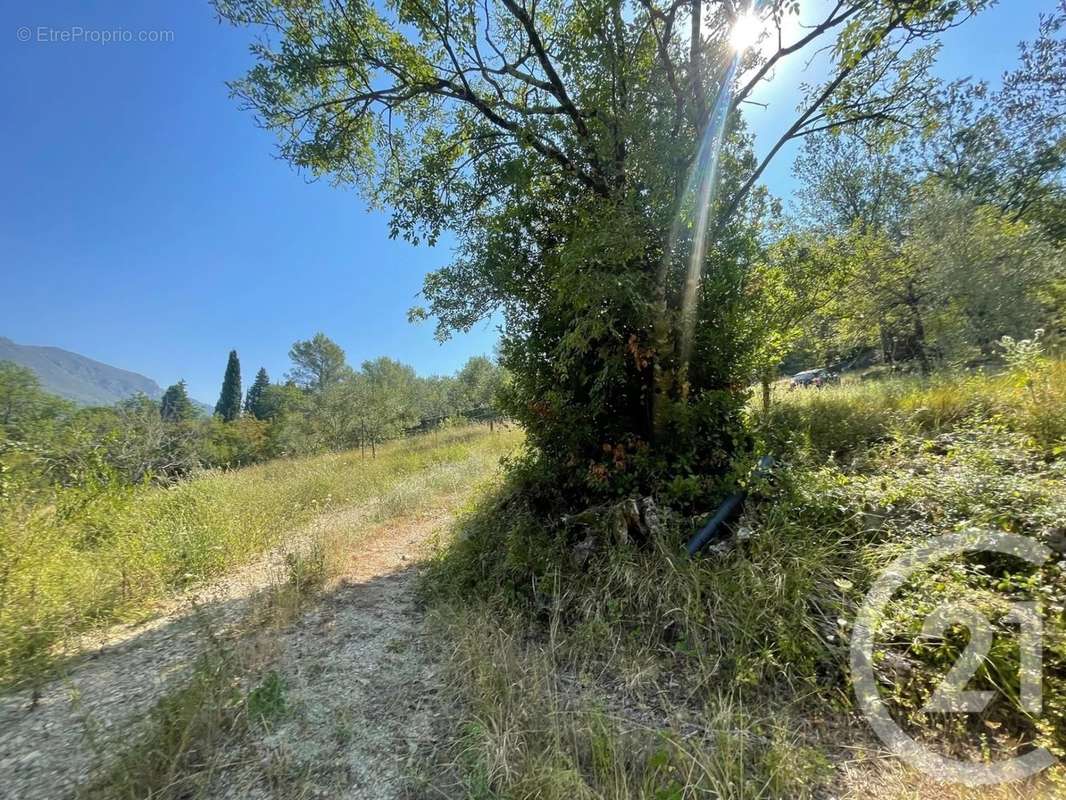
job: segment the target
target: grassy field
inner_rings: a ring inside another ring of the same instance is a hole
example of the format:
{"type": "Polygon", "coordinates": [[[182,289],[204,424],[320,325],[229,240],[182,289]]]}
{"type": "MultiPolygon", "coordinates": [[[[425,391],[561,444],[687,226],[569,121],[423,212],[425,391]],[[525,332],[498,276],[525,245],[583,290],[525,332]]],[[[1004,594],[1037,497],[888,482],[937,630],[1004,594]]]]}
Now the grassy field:
{"type": "Polygon", "coordinates": [[[950,373],[928,378],[908,377],[887,377],[867,381],[848,376],[841,384],[820,389],[788,391],[786,381],[775,387],[776,401],[767,420],[757,420],[770,435],[767,446],[778,452],[789,453],[802,449],[819,456],[846,455],[881,441],[910,434],[928,435],[949,431],[967,423],[995,424],[1023,435],[1036,447],[1053,456],[1062,455],[1066,436],[1066,361],[1052,360],[1039,362],[1028,369],[1011,370],[995,374],[975,373],[950,373]]]}
{"type": "MultiPolygon", "coordinates": [[[[457,641],[451,685],[466,712],[453,764],[470,796],[521,798],[769,798],[1054,797],[1066,784],[1062,768],[996,793],[939,785],[889,759],[856,708],[850,683],[849,639],[857,608],[874,579],[904,550],[943,534],[973,529],[1021,533],[1064,552],[1066,543],[1066,364],[1042,360],[1005,374],[898,378],[782,393],[766,418],[753,410],[751,428],[759,446],[779,459],[774,480],[758,483],[737,528],[745,537],[728,552],[691,561],[680,548],[703,519],[681,519],[664,512],[661,535],[643,545],[598,546],[589,558],[578,555],[589,530],[538,517],[507,485],[485,498],[464,520],[457,542],[440,559],[427,585],[442,623],[457,641]]],[[[877,672],[893,714],[911,734],[959,758],[999,760],[1036,744],[1066,756],[1066,578],[1055,562],[1039,570],[1012,559],[965,556],[921,572],[896,595],[878,631],[877,672]],[[923,634],[924,617],[942,601],[991,595],[1002,599],[1037,599],[1044,605],[1043,710],[1033,715],[1019,706],[1019,653],[1009,625],[985,603],[999,635],[973,680],[998,695],[983,713],[963,718],[922,714],[920,708],[966,646],[967,634],[956,628],[933,640],[923,634]]]]}
{"type": "Polygon", "coordinates": [[[367,503],[367,519],[386,518],[414,512],[427,494],[461,487],[515,445],[517,433],[490,434],[482,428],[459,428],[395,442],[380,448],[376,459],[351,452],[272,462],[231,472],[209,472],[170,488],[56,491],[46,502],[7,503],[0,518],[0,685],[44,678],[66,638],[109,623],[134,620],[150,614],[159,600],[249,562],[331,508],[367,503]]]}
{"type": "MultiPolygon", "coordinates": [[[[522,500],[520,467],[472,501],[451,540],[426,571],[422,585],[447,654],[448,686],[460,714],[445,761],[426,766],[427,775],[449,775],[448,792],[476,798],[815,798],[1052,798],[1066,786],[1062,767],[998,793],[939,786],[890,759],[857,711],[850,682],[849,639],[857,608],[874,580],[901,552],[946,533],[975,529],[1019,533],[1066,552],[1066,365],[1044,359],[1004,373],[845,381],[840,386],[780,393],[766,416],[753,408],[749,425],[758,449],[778,458],[773,479],[755,482],[732,549],[693,560],[681,548],[703,519],[659,510],[661,526],[648,541],[613,542],[603,531],[545,516],[522,500]]],[[[0,527],[4,569],[0,602],[0,666],[8,683],[44,677],[66,635],[150,613],[160,599],[248,562],[333,508],[361,506],[368,521],[404,519],[441,495],[459,496],[520,442],[520,434],[458,429],[392,444],[370,460],[349,453],[273,463],[228,473],[209,473],[173,488],[56,496],[51,504],[10,508],[0,527]]],[[[911,734],[958,758],[998,760],[1036,744],[1066,758],[1066,579],[1056,563],[1037,570],[1008,559],[961,557],[920,573],[900,591],[881,624],[875,664],[893,714],[911,734]],[[973,680],[998,696],[983,713],[961,720],[923,714],[924,701],[967,645],[966,632],[954,629],[934,640],[923,634],[924,619],[938,603],[982,594],[1010,600],[1039,599],[1044,609],[1043,709],[1035,715],[1019,704],[1019,652],[995,603],[984,605],[999,634],[973,680]]],[[[227,653],[221,651],[184,693],[160,707],[159,736],[203,730],[206,741],[240,715],[220,721],[217,691],[228,691],[227,653]]],[[[118,784],[132,788],[165,784],[178,758],[159,765],[136,749],[118,784]]]]}

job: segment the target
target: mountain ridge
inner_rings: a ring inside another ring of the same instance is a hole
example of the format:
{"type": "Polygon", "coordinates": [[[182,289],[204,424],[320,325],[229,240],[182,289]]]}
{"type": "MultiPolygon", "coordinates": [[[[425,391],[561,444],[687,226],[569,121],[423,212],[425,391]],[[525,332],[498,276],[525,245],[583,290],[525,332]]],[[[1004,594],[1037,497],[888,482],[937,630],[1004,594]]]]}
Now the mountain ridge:
{"type": "Polygon", "coordinates": [[[82,405],[111,405],[141,392],[156,401],[162,396],[163,390],[154,380],[144,375],[107,364],[77,353],[52,346],[18,344],[9,338],[0,335],[0,361],[10,361],[33,371],[44,390],[82,405]]]}

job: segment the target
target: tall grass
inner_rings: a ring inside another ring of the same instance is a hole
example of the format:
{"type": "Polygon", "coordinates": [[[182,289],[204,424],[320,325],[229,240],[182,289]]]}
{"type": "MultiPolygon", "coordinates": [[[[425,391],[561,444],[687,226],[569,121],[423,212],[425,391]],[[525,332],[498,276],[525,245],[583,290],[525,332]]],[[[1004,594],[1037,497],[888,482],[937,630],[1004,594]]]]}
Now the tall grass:
{"type": "Polygon", "coordinates": [[[893,377],[867,381],[852,379],[834,386],[780,392],[767,417],[755,413],[769,435],[771,447],[780,452],[805,449],[817,455],[846,455],[900,432],[945,433],[968,421],[992,421],[1030,437],[1035,444],[1051,454],[1059,454],[1066,445],[1066,360],[1045,360],[1026,370],[1014,370],[995,375],[979,373],[946,374],[930,377],[893,377]]]}
{"type": "Polygon", "coordinates": [[[629,798],[663,798],[713,797],[722,800],[799,800],[809,797],[826,763],[811,749],[798,744],[796,734],[773,712],[745,710],[738,696],[725,687],[699,709],[684,716],[628,705],[587,677],[570,672],[550,639],[536,641],[516,632],[521,626],[503,625],[475,610],[444,617],[444,624],[457,641],[449,671],[451,685],[464,704],[465,716],[455,753],[461,790],[450,795],[474,798],[534,798],[546,800],[625,800],[629,798]]]}
{"type": "Polygon", "coordinates": [[[644,545],[600,546],[585,565],[572,559],[574,541],[567,531],[517,505],[505,489],[495,498],[485,498],[459,525],[459,536],[426,574],[425,587],[452,642],[451,686],[464,711],[453,757],[466,796],[516,798],[680,798],[708,796],[744,800],[811,797],[824,776],[827,760],[795,731],[809,698],[830,675],[837,683],[847,657],[836,621],[845,611],[838,580],[863,581],[870,568],[854,558],[858,533],[832,532],[825,523],[841,516],[829,510],[823,524],[810,525],[816,515],[788,496],[767,516],[747,521],[759,530],[746,547],[723,558],[694,561],[684,556],[681,545],[690,529],[686,520],[670,519],[657,539],[644,545]]]}
{"type": "MultiPolygon", "coordinates": [[[[858,604],[876,576],[906,548],[945,533],[974,528],[1017,532],[1061,547],[1066,514],[1066,364],[1046,361],[1027,371],[859,382],[787,393],[764,418],[753,413],[754,432],[779,459],[775,481],[755,487],[743,515],[732,527],[744,533],[729,550],[692,560],[681,547],[705,518],[685,519],[660,507],[660,532],[643,543],[618,544],[608,530],[547,517],[524,501],[519,474],[462,520],[456,539],[429,572],[427,590],[456,632],[454,688],[465,709],[463,747],[454,755],[473,797],[761,797],[847,796],[823,767],[869,741],[854,726],[848,659],[850,627],[858,604]],[[826,740],[798,730],[813,722],[832,733],[826,740]]],[[[986,714],[951,732],[945,744],[968,757],[983,743],[997,753],[1037,743],[1061,753],[1066,736],[1066,651],[1061,610],[1066,590],[1061,574],[1047,567],[1039,575],[1010,562],[984,564],[963,557],[911,584],[885,617],[893,650],[879,677],[894,688],[888,700],[907,724],[926,725],[916,710],[962,650],[964,639],[929,644],[920,637],[923,616],[946,598],[987,590],[1026,599],[1037,584],[1052,611],[1045,616],[1045,717],[1027,718],[1010,697],[1018,676],[1015,649],[995,649],[975,680],[1004,692],[986,714]]]]}
{"type": "MultiPolygon", "coordinates": [[[[75,490],[57,491],[48,503],[11,500],[0,511],[0,684],[37,679],[46,673],[63,639],[103,624],[136,619],[151,610],[155,601],[248,562],[318,515],[334,507],[371,502],[367,513],[388,515],[418,503],[418,493],[436,467],[479,458],[496,459],[513,448],[518,435],[465,427],[401,441],[383,447],[373,459],[352,452],[272,462],[232,472],[210,472],[170,488],[103,489],[91,495],[75,490]]],[[[460,481],[453,470],[438,470],[441,480],[460,481]]]]}

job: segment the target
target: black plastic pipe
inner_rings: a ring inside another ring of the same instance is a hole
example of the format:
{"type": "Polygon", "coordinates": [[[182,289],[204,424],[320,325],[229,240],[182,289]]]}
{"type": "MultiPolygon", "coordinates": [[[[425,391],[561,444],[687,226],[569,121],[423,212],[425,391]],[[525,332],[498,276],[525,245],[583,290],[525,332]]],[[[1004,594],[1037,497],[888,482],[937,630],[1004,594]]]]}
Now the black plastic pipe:
{"type": "MultiPolygon", "coordinates": [[[[748,493],[746,489],[741,489],[727,497],[713,516],[687,544],[687,551],[690,557],[696,555],[715,539],[720,537],[720,530],[723,524],[735,514],[746,498],[748,493]]],[[[753,477],[759,478],[768,476],[774,462],[771,456],[767,455],[760,458],[753,473],[753,477]]]]}

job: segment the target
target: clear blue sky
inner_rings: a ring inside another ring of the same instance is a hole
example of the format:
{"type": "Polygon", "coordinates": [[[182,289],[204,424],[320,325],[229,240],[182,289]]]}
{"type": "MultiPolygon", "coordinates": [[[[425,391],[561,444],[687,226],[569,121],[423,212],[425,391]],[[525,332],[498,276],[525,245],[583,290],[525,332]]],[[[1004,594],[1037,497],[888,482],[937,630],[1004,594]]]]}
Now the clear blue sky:
{"type": "MultiPolygon", "coordinates": [[[[274,156],[274,140],[229,98],[223,81],[240,76],[250,64],[245,33],[218,23],[207,1],[168,2],[43,0],[27,3],[0,0],[0,152],[4,153],[3,191],[0,195],[0,333],[21,343],[56,345],[152,377],[164,386],[184,376],[197,399],[215,401],[229,349],[239,350],[246,383],[261,364],[277,379],[286,371],[289,344],[321,329],[344,346],[352,363],[386,354],[412,364],[422,374],[453,372],[471,355],[491,352],[497,335],[490,324],[442,346],[433,341],[431,324],[411,325],[405,320],[426,272],[449,261],[448,248],[413,247],[387,238],[385,215],[369,211],[358,194],[306,180],[274,156]],[[62,31],[76,26],[87,30],[172,31],[172,42],[37,42],[40,28],[62,31]],[[20,27],[30,28],[31,42],[19,41],[20,27]]],[[[1038,11],[1052,9],[1054,0],[1009,0],[947,38],[941,73],[995,79],[1014,62],[1017,42],[1034,35],[1038,11]]],[[[794,104],[794,84],[817,75],[799,75],[800,62],[761,95],[772,107],[748,111],[763,150],[794,104]]],[[[768,185],[780,196],[791,191],[791,154],[786,153],[766,174],[768,185]]]]}

